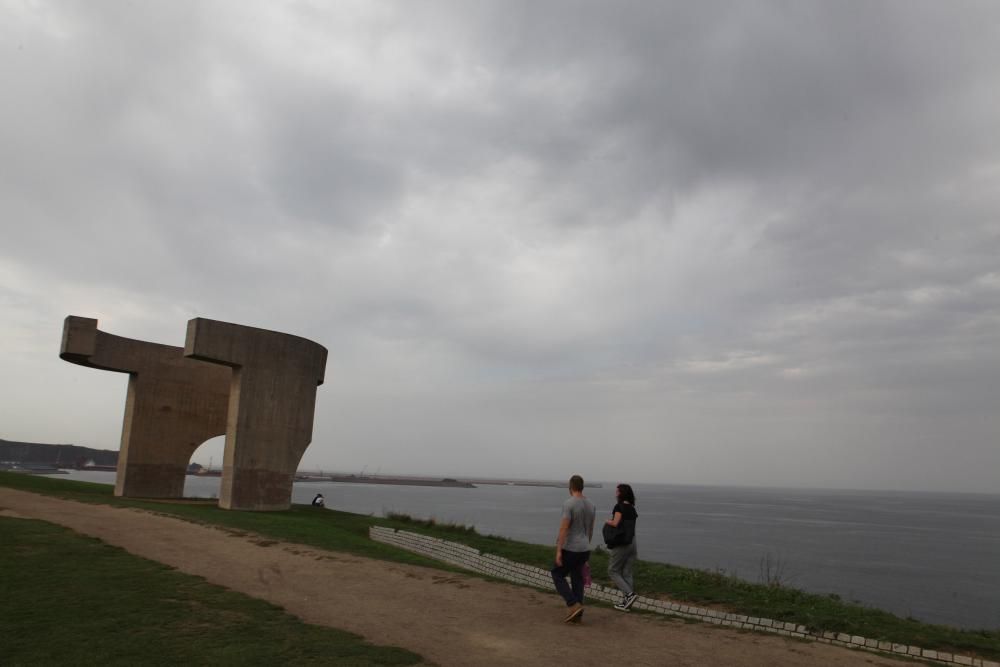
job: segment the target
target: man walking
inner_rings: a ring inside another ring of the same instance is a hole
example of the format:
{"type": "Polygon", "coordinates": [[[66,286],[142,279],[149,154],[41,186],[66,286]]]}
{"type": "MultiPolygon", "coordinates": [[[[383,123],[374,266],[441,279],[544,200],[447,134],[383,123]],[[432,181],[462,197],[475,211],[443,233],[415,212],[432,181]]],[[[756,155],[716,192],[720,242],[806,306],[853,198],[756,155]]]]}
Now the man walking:
{"type": "Polygon", "coordinates": [[[567,607],[566,622],[579,622],[583,614],[584,582],[583,569],[589,558],[596,513],[595,505],[583,495],[584,481],[580,475],[573,475],[569,481],[570,498],[563,503],[561,520],[556,546],[555,563],[551,571],[556,590],[565,600],[567,607]],[[565,581],[568,574],[570,581],[570,585],[565,581]]]}

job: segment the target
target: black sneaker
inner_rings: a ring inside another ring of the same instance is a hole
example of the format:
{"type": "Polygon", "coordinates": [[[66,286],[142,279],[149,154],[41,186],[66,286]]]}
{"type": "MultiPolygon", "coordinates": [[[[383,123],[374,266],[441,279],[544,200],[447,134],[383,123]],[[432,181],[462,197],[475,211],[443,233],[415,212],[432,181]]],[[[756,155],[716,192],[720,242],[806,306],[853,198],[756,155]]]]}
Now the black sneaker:
{"type": "Polygon", "coordinates": [[[614,607],[621,608],[621,610],[628,611],[635,602],[638,596],[633,592],[632,594],[626,595],[622,602],[614,607]]]}

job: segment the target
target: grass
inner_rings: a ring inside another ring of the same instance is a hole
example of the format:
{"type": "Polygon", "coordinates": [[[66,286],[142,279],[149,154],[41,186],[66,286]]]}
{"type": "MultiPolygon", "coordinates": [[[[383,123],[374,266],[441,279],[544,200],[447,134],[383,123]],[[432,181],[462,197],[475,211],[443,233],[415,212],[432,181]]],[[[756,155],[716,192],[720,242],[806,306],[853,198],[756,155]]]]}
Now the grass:
{"type": "MultiPolygon", "coordinates": [[[[185,504],[114,499],[111,486],[0,472],[0,485],[83,501],[138,507],[191,520],[256,533],[284,541],[297,542],[335,551],[344,551],[370,557],[424,565],[455,571],[449,566],[368,539],[368,530],[373,524],[408,530],[466,544],[479,550],[543,568],[551,567],[555,547],[529,544],[494,536],[481,535],[472,528],[416,519],[396,513],[384,518],[297,506],[286,512],[261,513],[224,511],[209,502],[185,504]]],[[[640,560],[634,572],[642,594],[749,615],[802,624],[812,629],[846,633],[955,653],[974,654],[994,660],[1000,658],[1000,630],[967,631],[905,619],[880,610],[844,602],[834,596],[819,595],[784,586],[754,584],[720,573],[640,560]]],[[[607,552],[594,551],[590,565],[596,582],[606,584],[607,552]]]]}
{"type": "Polygon", "coordinates": [[[0,471],[0,486],[49,495],[76,501],[137,508],[181,518],[194,522],[224,527],[239,532],[255,533],[278,540],[305,544],[334,551],[346,552],[368,557],[440,568],[440,564],[436,561],[370,540],[368,536],[369,527],[375,523],[394,527],[415,529],[415,525],[333,510],[319,510],[307,505],[293,505],[291,510],[280,512],[255,512],[229,511],[218,508],[215,501],[163,502],[116,498],[110,485],[93,483],[0,471]]]}
{"type": "Polygon", "coordinates": [[[373,645],[348,632],[305,623],[266,602],[219,587],[96,540],[44,522],[0,517],[0,622],[3,665],[71,664],[75,665],[198,664],[227,665],[298,665],[321,664],[364,665],[412,665],[420,662],[420,656],[400,648],[373,645]]]}
{"type": "Polygon", "coordinates": [[[435,518],[423,519],[415,518],[407,514],[389,511],[386,515],[385,518],[396,524],[402,524],[411,529],[418,527],[431,529],[436,533],[455,533],[469,535],[477,535],[476,527],[453,523],[444,523],[438,522],[435,518]]]}

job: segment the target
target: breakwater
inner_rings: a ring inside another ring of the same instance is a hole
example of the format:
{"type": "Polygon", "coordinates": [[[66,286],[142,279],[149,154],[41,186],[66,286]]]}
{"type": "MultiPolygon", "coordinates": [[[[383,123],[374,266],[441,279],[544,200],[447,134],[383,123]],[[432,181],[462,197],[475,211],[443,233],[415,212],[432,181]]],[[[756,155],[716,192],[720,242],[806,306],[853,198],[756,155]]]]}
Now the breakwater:
{"type": "Polygon", "coordinates": [[[383,476],[375,477],[363,477],[351,475],[329,475],[325,476],[297,476],[294,481],[307,483],[324,482],[403,486],[448,487],[459,488],[475,488],[475,485],[470,482],[447,478],[437,479],[383,476]]]}

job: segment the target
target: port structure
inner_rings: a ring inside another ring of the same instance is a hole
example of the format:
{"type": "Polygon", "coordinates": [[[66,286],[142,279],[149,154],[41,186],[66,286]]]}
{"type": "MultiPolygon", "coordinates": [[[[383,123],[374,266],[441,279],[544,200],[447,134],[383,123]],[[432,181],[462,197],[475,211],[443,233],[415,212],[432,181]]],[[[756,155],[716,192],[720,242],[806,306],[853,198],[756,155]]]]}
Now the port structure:
{"type": "Polygon", "coordinates": [[[116,496],[143,498],[182,498],[186,468],[194,451],[207,439],[226,434],[219,504],[221,508],[264,511],[289,508],[295,471],[311,440],[317,388],[324,380],[327,348],[309,340],[288,334],[202,318],[189,320],[184,348],[115,336],[98,330],[96,319],[69,315],[64,323],[60,357],[68,362],[97,369],[129,374],[129,380],[115,488],[116,496]]]}

